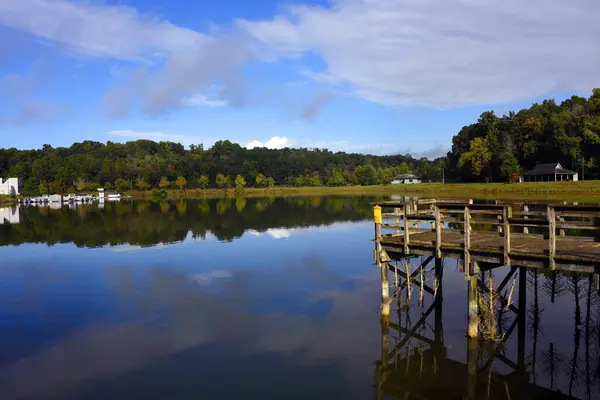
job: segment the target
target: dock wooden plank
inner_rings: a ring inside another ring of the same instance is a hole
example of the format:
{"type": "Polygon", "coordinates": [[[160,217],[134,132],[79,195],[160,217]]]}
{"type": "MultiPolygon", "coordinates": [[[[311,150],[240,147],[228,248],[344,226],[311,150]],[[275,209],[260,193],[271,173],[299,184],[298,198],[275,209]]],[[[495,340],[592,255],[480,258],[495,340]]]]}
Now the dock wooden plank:
{"type": "MultiPolygon", "coordinates": [[[[556,255],[557,259],[561,258],[580,259],[584,261],[600,262],[600,243],[582,240],[580,241],[556,236],[556,255]]],[[[539,235],[533,235],[517,233],[511,233],[511,254],[549,256],[549,244],[548,240],[539,235]]],[[[487,232],[479,231],[472,231],[470,252],[503,251],[504,238],[494,231],[487,232]]],[[[441,249],[464,250],[464,235],[459,230],[444,230],[442,237],[441,249]]],[[[435,252],[436,231],[416,233],[410,235],[410,246],[416,246],[428,248],[435,252]]],[[[384,236],[381,241],[386,247],[399,247],[399,252],[403,252],[404,243],[403,236],[384,236]]]]}

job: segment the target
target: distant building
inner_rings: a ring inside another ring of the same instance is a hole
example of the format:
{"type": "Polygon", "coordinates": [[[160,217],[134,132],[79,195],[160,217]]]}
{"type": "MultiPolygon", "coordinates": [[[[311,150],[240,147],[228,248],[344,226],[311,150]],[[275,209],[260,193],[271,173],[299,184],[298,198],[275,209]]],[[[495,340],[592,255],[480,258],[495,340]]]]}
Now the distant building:
{"type": "Polygon", "coordinates": [[[578,181],[578,173],[567,169],[563,168],[560,163],[546,163],[544,164],[537,164],[533,169],[522,174],[519,179],[520,182],[538,182],[561,181],[578,181]]]}
{"type": "Polygon", "coordinates": [[[392,179],[391,184],[408,184],[421,183],[423,179],[422,178],[421,176],[414,174],[402,174],[397,176],[392,179]]]}
{"type": "Polygon", "coordinates": [[[19,195],[22,187],[21,178],[9,178],[5,181],[0,177],[0,195],[19,195]]]}

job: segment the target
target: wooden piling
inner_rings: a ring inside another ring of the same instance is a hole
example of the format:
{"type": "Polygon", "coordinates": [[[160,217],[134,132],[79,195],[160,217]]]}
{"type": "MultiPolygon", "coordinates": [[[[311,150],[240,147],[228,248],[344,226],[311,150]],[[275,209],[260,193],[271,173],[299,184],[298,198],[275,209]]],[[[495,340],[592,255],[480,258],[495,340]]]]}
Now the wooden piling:
{"type": "Polygon", "coordinates": [[[400,220],[401,212],[402,212],[401,208],[394,208],[394,213],[396,216],[395,222],[397,227],[396,231],[395,232],[397,236],[400,236],[400,220]]]}
{"type": "Polygon", "coordinates": [[[436,246],[435,251],[436,252],[435,257],[437,258],[441,258],[441,248],[442,240],[441,235],[442,225],[440,209],[435,205],[434,204],[435,229],[436,236],[435,245],[436,246]]]}
{"type": "Polygon", "coordinates": [[[469,206],[465,206],[464,211],[464,257],[465,269],[467,272],[470,262],[470,257],[471,235],[471,218],[469,206]]]}
{"type": "Polygon", "coordinates": [[[555,259],[556,251],[556,210],[551,206],[547,206],[547,213],[549,225],[549,261],[550,269],[552,270],[556,269],[555,259]]]}
{"type": "MultiPolygon", "coordinates": [[[[498,215],[497,218],[498,225],[497,226],[497,231],[500,236],[503,232],[502,216],[500,215],[498,215]]],[[[495,203],[496,205],[500,204],[500,201],[496,200],[495,203]]]]}
{"type": "Polygon", "coordinates": [[[380,270],[381,280],[381,312],[382,318],[389,318],[390,310],[389,292],[388,271],[388,266],[386,262],[382,262],[381,230],[382,218],[381,207],[375,205],[374,210],[374,219],[376,243],[376,260],[377,266],[380,270]]]}
{"type": "MultiPolygon", "coordinates": [[[[530,212],[529,211],[529,206],[527,205],[523,205],[523,211],[526,213],[530,212]]],[[[529,232],[529,228],[527,227],[523,227],[523,232],[524,234],[528,234],[529,232]]],[[[526,215],[522,218],[527,219],[530,217],[527,215],[526,215]]]]}
{"type": "Polygon", "coordinates": [[[407,207],[404,207],[403,211],[404,237],[404,252],[406,255],[410,254],[409,251],[410,236],[409,229],[408,215],[409,213],[407,207]]]}
{"type": "Polygon", "coordinates": [[[510,265],[510,261],[511,241],[511,231],[510,227],[509,220],[512,216],[512,210],[511,206],[505,206],[503,209],[503,224],[504,246],[504,265],[510,265]]]}
{"type": "MultiPolygon", "coordinates": [[[[474,339],[478,337],[478,322],[479,318],[478,315],[477,286],[478,282],[477,279],[477,275],[473,275],[468,278],[468,325],[467,336],[474,339]]],[[[466,268],[468,271],[469,267],[466,268]]]]}

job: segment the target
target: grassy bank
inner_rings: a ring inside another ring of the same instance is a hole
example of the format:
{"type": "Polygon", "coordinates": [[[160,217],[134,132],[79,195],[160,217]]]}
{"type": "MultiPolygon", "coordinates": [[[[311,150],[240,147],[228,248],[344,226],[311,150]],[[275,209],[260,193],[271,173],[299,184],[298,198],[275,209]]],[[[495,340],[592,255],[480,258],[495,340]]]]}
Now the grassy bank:
{"type": "MultiPolygon", "coordinates": [[[[246,188],[242,193],[245,197],[287,196],[313,196],[336,195],[370,195],[377,196],[400,195],[428,197],[443,197],[464,198],[554,200],[589,201],[600,201],[600,181],[585,181],[581,182],[551,182],[529,183],[469,183],[453,184],[431,183],[404,185],[365,186],[323,187],[279,187],[263,189],[259,188],[246,188]]],[[[233,190],[206,189],[208,190],[172,190],[168,192],[169,198],[212,198],[228,196],[234,196],[239,193],[233,190]]],[[[151,191],[130,193],[134,199],[152,199],[151,191]]]]}

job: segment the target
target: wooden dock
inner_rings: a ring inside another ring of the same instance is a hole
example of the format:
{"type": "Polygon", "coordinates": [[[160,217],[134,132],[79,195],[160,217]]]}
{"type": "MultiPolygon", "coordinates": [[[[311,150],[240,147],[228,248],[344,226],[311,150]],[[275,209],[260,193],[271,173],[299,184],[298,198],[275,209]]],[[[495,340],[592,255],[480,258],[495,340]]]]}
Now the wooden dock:
{"type": "Polygon", "coordinates": [[[472,338],[478,337],[477,275],[480,271],[501,267],[546,269],[550,271],[560,270],[588,274],[595,289],[600,290],[600,205],[586,205],[555,203],[496,202],[492,204],[474,204],[472,200],[454,200],[423,199],[406,202],[374,202],[375,248],[374,256],[381,273],[382,289],[381,312],[384,319],[389,316],[390,304],[415,277],[411,271],[399,271],[396,261],[418,256],[429,256],[424,265],[436,258],[436,279],[442,275],[442,269],[438,268],[439,260],[446,258],[459,259],[467,282],[469,319],[467,335],[472,338]],[[395,281],[399,276],[408,283],[399,286],[390,294],[389,273],[394,273],[395,281]]]}
{"type": "Polygon", "coordinates": [[[376,225],[376,241],[389,256],[428,255],[461,259],[467,266],[472,261],[491,264],[569,270],[580,272],[595,273],[600,263],[600,206],[555,204],[534,204],[518,203],[496,204],[474,204],[470,202],[421,200],[410,203],[386,202],[375,203],[376,225]]]}

